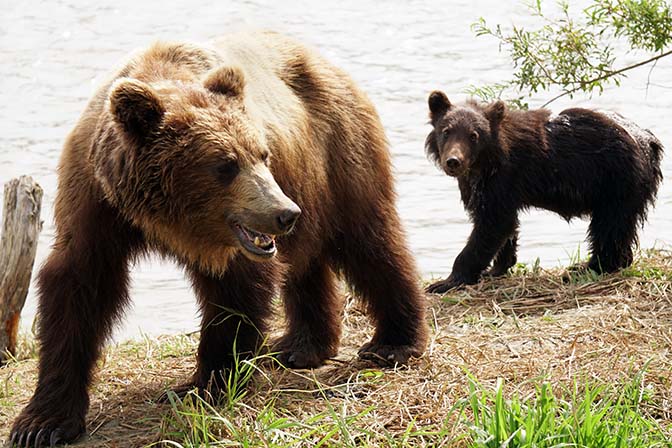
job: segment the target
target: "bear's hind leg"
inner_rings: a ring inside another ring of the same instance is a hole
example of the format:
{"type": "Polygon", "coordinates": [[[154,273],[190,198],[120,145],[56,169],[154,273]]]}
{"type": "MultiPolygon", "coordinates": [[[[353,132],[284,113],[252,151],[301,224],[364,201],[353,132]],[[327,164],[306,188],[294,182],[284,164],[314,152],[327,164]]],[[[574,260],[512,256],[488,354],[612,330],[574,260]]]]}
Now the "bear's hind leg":
{"type": "Polygon", "coordinates": [[[232,367],[237,359],[248,359],[257,354],[263,343],[266,329],[266,321],[272,310],[272,300],[279,277],[279,268],[276,262],[253,262],[240,253],[235,259],[231,260],[225,272],[219,276],[191,268],[188,272],[201,309],[201,332],[197,358],[197,367],[191,383],[179,386],[174,390],[180,396],[196,386],[201,394],[207,391],[215,398],[217,393],[226,382],[227,369],[232,367]]]}
{"type": "Polygon", "coordinates": [[[282,364],[288,367],[299,368],[308,368],[320,366],[323,361],[336,355],[340,338],[342,301],[338,295],[335,284],[335,277],[328,264],[319,259],[314,259],[308,266],[305,273],[291,273],[286,280],[284,291],[284,302],[288,328],[285,335],[277,342],[275,349],[280,352],[279,359],[282,364]]]}
{"type": "Polygon", "coordinates": [[[516,229],[499,250],[493,262],[492,266],[487,273],[489,275],[495,277],[505,275],[511,267],[515,265],[517,261],[517,252],[518,230],[516,226],[516,229]]]}
{"type": "Polygon", "coordinates": [[[642,206],[625,207],[621,204],[611,204],[607,206],[603,206],[593,211],[592,218],[588,230],[591,255],[587,265],[589,269],[599,273],[605,272],[610,273],[631,265],[633,261],[633,247],[637,242],[637,227],[643,221],[644,211],[642,206]]]}

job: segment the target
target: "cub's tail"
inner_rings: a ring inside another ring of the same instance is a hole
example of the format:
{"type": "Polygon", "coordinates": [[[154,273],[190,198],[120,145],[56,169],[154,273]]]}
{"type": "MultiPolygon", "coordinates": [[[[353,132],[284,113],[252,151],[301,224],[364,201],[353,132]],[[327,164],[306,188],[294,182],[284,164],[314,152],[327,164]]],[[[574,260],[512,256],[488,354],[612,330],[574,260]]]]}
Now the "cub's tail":
{"type": "Polygon", "coordinates": [[[662,157],[663,157],[664,148],[661,141],[648,129],[644,129],[644,132],[648,138],[641,143],[646,146],[642,148],[647,155],[650,163],[650,167],[655,179],[655,185],[656,189],[662,181],[663,177],[661,166],[662,157]]]}

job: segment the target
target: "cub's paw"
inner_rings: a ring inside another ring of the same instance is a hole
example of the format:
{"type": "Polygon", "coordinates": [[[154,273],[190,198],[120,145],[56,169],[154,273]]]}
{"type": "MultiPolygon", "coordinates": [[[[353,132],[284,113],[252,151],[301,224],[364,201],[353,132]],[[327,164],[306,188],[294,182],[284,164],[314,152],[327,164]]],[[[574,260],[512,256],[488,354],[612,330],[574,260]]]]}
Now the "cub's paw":
{"type": "Polygon", "coordinates": [[[314,343],[285,336],[278,341],[274,346],[273,351],[279,353],[275,356],[284,367],[300,369],[320,367],[325,360],[336,355],[336,350],[328,348],[317,347],[314,343]]]}
{"type": "Polygon", "coordinates": [[[484,272],[483,275],[486,276],[496,278],[494,277],[499,277],[507,275],[509,271],[510,267],[496,266],[494,266],[484,272]]]}
{"type": "Polygon", "coordinates": [[[448,277],[450,278],[433,283],[424,290],[429,293],[438,294],[442,294],[452,289],[457,288],[463,285],[465,283],[448,277]]]}
{"type": "Polygon", "coordinates": [[[360,348],[358,352],[360,359],[373,361],[381,365],[406,364],[411,357],[420,357],[424,350],[416,346],[408,345],[389,345],[377,342],[371,341],[360,348]]]}
{"type": "Polygon", "coordinates": [[[72,442],[78,439],[85,431],[85,420],[74,417],[47,417],[36,414],[24,409],[14,423],[9,436],[9,447],[53,447],[57,445],[72,442]]]}

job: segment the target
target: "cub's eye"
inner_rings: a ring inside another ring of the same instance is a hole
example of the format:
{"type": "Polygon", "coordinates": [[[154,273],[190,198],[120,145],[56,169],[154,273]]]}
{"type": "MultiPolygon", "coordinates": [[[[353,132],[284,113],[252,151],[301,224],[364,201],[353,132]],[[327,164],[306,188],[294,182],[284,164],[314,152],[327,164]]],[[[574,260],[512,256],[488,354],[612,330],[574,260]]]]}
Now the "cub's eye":
{"type": "Polygon", "coordinates": [[[235,178],[240,170],[237,160],[226,160],[221,162],[217,165],[215,170],[218,181],[225,186],[229,185],[235,178]]]}
{"type": "Polygon", "coordinates": [[[451,129],[449,128],[444,128],[442,131],[442,135],[445,139],[446,138],[450,135],[451,131],[451,129]]]}
{"type": "Polygon", "coordinates": [[[479,135],[477,131],[473,131],[470,135],[470,138],[472,142],[476,143],[479,139],[479,135]]]}
{"type": "Polygon", "coordinates": [[[262,155],[262,160],[264,164],[268,165],[270,161],[270,152],[264,152],[262,155]]]}

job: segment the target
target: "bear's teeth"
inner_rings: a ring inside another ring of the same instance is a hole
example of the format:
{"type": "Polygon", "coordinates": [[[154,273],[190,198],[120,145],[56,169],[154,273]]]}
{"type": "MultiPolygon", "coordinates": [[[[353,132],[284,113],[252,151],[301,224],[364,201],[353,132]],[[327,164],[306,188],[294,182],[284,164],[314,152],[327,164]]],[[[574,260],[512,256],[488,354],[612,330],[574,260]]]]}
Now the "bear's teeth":
{"type": "Polygon", "coordinates": [[[261,245],[261,241],[259,237],[257,235],[254,240],[254,242],[255,246],[259,247],[261,245]]]}

